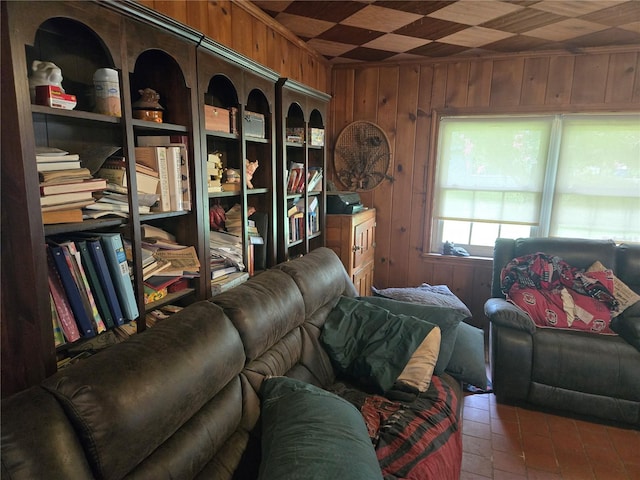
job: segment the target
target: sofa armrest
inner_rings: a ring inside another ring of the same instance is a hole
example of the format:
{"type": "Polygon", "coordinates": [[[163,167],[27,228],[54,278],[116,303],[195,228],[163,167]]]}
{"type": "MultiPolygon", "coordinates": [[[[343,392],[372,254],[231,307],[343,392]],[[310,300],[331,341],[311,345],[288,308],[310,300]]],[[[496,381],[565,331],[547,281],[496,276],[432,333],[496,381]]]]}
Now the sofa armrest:
{"type": "Polygon", "coordinates": [[[490,322],[494,323],[498,325],[528,332],[533,335],[536,330],[536,326],[527,313],[511,303],[501,298],[492,298],[487,300],[484,307],[485,315],[489,318],[490,322]]]}

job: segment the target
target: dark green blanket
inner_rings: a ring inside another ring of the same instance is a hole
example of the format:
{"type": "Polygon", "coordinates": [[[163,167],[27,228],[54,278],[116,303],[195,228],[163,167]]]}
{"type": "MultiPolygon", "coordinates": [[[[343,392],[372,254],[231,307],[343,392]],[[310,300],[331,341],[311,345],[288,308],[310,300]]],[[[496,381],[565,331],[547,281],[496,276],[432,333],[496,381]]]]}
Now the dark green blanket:
{"type": "Polygon", "coordinates": [[[336,306],[328,316],[320,338],[337,372],[363,385],[372,387],[382,393],[389,391],[416,349],[435,325],[415,317],[402,314],[394,314],[378,306],[354,298],[342,297],[336,306]]]}

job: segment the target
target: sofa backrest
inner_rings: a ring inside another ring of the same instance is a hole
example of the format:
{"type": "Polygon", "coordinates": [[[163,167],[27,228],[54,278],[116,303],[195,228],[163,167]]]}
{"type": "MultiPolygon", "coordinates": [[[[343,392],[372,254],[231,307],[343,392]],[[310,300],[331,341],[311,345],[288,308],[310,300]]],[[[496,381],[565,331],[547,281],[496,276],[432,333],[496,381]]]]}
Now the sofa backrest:
{"type": "Polygon", "coordinates": [[[560,238],[523,238],[515,239],[497,238],[494,249],[492,283],[492,298],[504,298],[500,288],[500,277],[502,269],[514,258],[539,252],[559,256],[572,266],[582,269],[588,269],[595,261],[599,261],[608,268],[612,269],[616,275],[631,288],[640,293],[640,245],[623,244],[618,246],[611,240],[599,240],[560,238]]]}
{"type": "Polygon", "coordinates": [[[56,431],[47,432],[48,419],[36,427],[40,429],[33,437],[46,444],[41,450],[31,450],[32,439],[9,426],[7,411],[17,400],[13,397],[3,403],[2,430],[2,460],[4,468],[11,459],[6,458],[7,452],[22,450],[29,468],[37,470],[23,473],[12,466],[6,478],[89,478],[80,457],[84,457],[95,478],[109,479],[132,478],[148,479],[167,478],[195,478],[199,472],[207,471],[210,478],[230,479],[259,416],[258,401],[251,389],[242,384],[240,373],[246,361],[240,335],[220,308],[203,300],[174,315],[171,319],[59,372],[44,381],[38,395],[25,395],[26,411],[37,410],[41,403],[52,416],[56,431]],[[42,464],[40,458],[51,459],[56,454],[59,465],[42,464]],[[67,476],[64,468],[69,465],[74,474],[67,476]],[[229,456],[234,449],[239,454],[229,456]]]}
{"type": "Polygon", "coordinates": [[[324,387],[336,378],[330,362],[319,341],[319,334],[328,314],[342,295],[356,296],[356,291],[339,259],[331,249],[321,248],[253,277],[245,283],[208,301],[195,303],[150,329],[76,364],[61,370],[38,386],[4,400],[2,404],[2,478],[22,479],[45,478],[85,479],[90,478],[116,479],[201,478],[255,478],[259,461],[259,425],[260,404],[258,394],[264,375],[287,375],[324,387]]]}

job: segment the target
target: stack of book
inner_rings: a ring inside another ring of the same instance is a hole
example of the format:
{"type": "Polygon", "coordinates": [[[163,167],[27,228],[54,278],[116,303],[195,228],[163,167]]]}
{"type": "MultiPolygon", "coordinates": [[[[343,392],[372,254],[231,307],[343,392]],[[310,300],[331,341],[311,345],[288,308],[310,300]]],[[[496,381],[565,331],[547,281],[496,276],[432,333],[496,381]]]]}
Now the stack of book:
{"type": "Polygon", "coordinates": [[[119,233],[78,232],[73,238],[62,238],[57,241],[51,240],[47,246],[49,291],[54,325],[58,322],[65,342],[74,342],[81,338],[91,338],[107,330],[121,325],[138,317],[138,312],[122,239],[119,233]]]}
{"type": "Polygon", "coordinates": [[[44,224],[67,223],[83,221],[82,208],[95,202],[93,193],[106,189],[106,181],[102,179],[94,179],[87,168],[81,167],[79,155],[73,154],[54,148],[41,147],[36,149],[36,161],[40,184],[40,200],[43,222],[44,224]]]}
{"type": "Polygon", "coordinates": [[[212,153],[208,154],[207,161],[207,173],[208,191],[209,193],[216,192],[223,192],[222,183],[223,165],[220,153],[212,153]]]}
{"type": "Polygon", "coordinates": [[[146,304],[161,300],[170,293],[176,293],[189,287],[189,279],[200,275],[200,264],[194,247],[181,245],[176,242],[175,236],[164,230],[144,223],[141,227],[141,233],[143,245],[143,279],[146,304]]]}
{"type": "MultiPolygon", "coordinates": [[[[107,187],[97,198],[96,203],[86,207],[84,212],[85,218],[95,218],[106,215],[114,215],[127,217],[129,212],[128,187],[126,171],[127,167],[125,158],[121,156],[110,156],[102,165],[96,174],[107,181],[107,187]]],[[[147,166],[140,164],[135,164],[136,174],[138,213],[143,214],[150,213],[152,207],[158,203],[160,196],[156,193],[159,183],[159,176],[158,172],[147,166]]]]}
{"type": "Polygon", "coordinates": [[[290,194],[297,194],[302,193],[306,190],[307,192],[318,191],[322,190],[322,180],[323,172],[322,167],[309,167],[307,172],[303,163],[291,162],[287,174],[286,182],[287,184],[287,192],[290,194]]]}

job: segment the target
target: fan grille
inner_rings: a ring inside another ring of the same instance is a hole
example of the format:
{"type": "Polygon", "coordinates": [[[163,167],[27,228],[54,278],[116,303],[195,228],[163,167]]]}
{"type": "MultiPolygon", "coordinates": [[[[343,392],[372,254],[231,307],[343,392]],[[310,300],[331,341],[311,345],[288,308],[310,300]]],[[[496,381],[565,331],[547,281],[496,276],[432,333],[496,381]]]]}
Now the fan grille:
{"type": "Polygon", "coordinates": [[[390,155],[389,142],[383,130],[374,123],[363,121],[356,121],[346,126],[339,135],[336,142],[334,154],[334,165],[337,176],[341,183],[351,190],[360,191],[370,190],[376,187],[386,178],[390,178],[387,174],[390,161],[390,155]]]}

